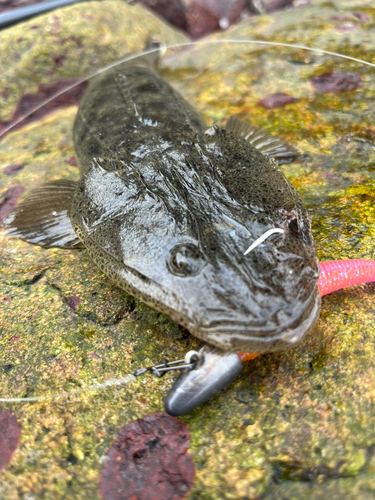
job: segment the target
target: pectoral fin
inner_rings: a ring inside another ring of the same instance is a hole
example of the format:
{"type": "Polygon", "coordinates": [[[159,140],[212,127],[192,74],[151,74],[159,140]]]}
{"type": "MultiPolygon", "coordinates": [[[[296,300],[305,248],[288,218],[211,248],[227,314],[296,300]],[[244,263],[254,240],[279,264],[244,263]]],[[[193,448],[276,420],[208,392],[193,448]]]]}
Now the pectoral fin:
{"type": "Polygon", "coordinates": [[[10,213],[4,221],[7,236],[14,238],[18,238],[37,245],[48,247],[57,247],[74,248],[83,247],[72,227],[68,213],[73,195],[76,187],[76,183],[71,181],[65,181],[61,180],[48,182],[30,192],[29,196],[10,213]]]}
{"type": "Polygon", "coordinates": [[[279,164],[284,163],[289,163],[295,159],[298,155],[298,151],[286,141],[275,136],[261,129],[241,120],[234,116],[232,116],[228,119],[225,130],[234,132],[249,142],[254,147],[262,153],[275,159],[279,164]]]}

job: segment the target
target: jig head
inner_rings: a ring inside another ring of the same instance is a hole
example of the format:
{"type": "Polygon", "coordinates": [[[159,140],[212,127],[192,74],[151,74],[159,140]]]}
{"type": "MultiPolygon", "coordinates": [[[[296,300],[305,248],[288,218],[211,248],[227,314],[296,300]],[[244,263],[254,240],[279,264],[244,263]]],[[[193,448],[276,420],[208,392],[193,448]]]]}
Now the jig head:
{"type": "Polygon", "coordinates": [[[185,359],[180,360],[169,363],[167,362],[147,368],[140,369],[133,372],[133,376],[138,376],[148,372],[160,377],[169,371],[176,370],[181,370],[181,373],[175,382],[164,403],[166,412],[172,416],[179,416],[184,415],[205,402],[219,392],[239,375],[243,367],[241,360],[235,352],[230,352],[224,351],[206,344],[199,352],[195,351],[190,351],[186,354],[185,359]]]}

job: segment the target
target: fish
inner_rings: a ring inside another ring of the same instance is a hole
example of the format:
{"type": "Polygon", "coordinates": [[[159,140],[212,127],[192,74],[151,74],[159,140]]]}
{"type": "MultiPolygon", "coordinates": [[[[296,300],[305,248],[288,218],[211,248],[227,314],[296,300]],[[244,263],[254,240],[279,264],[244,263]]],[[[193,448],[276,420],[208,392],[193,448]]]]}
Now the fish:
{"type": "Polygon", "coordinates": [[[201,404],[232,381],[243,368],[236,351],[262,353],[288,349],[298,344],[315,325],[320,311],[320,297],[318,288],[319,264],[307,211],[297,191],[281,171],[280,164],[294,160],[299,153],[288,142],[234,116],[229,117],[225,127],[207,125],[202,117],[157,72],[152,57],[144,57],[123,63],[95,78],[84,94],[74,123],[73,136],[80,177],[79,181],[51,181],[35,189],[4,220],[7,235],[44,247],[85,248],[94,262],[115,284],[157,310],[168,315],[205,344],[202,353],[188,357],[195,369],[183,370],[168,396],[164,406],[170,414],[181,415],[201,404]]]}

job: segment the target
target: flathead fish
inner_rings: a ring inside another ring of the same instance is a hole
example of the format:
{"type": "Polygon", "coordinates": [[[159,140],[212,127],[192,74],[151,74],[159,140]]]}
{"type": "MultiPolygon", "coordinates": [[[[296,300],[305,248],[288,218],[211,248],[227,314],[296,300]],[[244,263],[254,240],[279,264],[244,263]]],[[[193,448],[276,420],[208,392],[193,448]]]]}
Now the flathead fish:
{"type": "Polygon", "coordinates": [[[206,351],[209,364],[186,392],[186,382],[180,382],[166,406],[169,413],[182,414],[201,403],[233,378],[239,371],[238,363],[228,364],[229,354],[238,351],[259,353],[286,349],[296,345],[314,325],[319,315],[320,299],[317,284],[319,268],[309,217],[297,191],[282,173],[278,163],[291,160],[298,154],[288,143],[234,117],[229,117],[225,129],[217,126],[208,127],[200,115],[166,82],[155,72],[147,57],[125,63],[103,74],[91,83],[81,102],[74,126],[74,140],[80,173],[80,181],[53,181],[36,188],[6,219],[7,234],[38,245],[74,248],[83,245],[99,268],[121,288],[170,317],[213,348],[206,351]],[[196,394],[210,385],[213,376],[214,390],[207,390],[204,397],[196,394]],[[174,400],[177,391],[182,397],[174,400]]]}

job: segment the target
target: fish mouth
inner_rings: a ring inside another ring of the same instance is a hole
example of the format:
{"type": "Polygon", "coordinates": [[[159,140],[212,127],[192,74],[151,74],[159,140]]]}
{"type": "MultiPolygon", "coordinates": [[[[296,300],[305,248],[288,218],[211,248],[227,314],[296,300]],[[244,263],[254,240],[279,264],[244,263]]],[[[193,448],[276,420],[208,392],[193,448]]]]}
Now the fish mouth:
{"type": "Polygon", "coordinates": [[[256,328],[248,329],[243,322],[238,322],[218,323],[214,326],[208,327],[196,327],[190,332],[194,335],[210,344],[225,350],[260,353],[279,351],[295,347],[314,326],[320,314],[320,310],[321,300],[318,288],[315,285],[313,290],[306,302],[305,306],[301,311],[297,318],[292,319],[290,323],[282,325],[281,328],[256,330],[256,328]]]}

